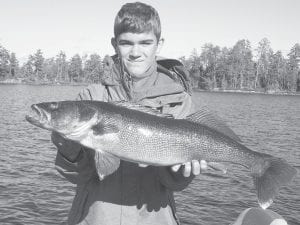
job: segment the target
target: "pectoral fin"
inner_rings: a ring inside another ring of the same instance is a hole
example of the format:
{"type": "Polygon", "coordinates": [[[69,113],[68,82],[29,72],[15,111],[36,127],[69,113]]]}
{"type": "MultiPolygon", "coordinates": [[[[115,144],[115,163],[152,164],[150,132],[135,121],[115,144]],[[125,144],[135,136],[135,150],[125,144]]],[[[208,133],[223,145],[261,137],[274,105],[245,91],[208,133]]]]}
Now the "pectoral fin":
{"type": "Polygon", "coordinates": [[[120,163],[120,159],[111,154],[105,152],[101,150],[96,150],[95,155],[95,162],[96,170],[100,180],[102,180],[107,176],[111,174],[116,171],[119,167],[120,163]]]}

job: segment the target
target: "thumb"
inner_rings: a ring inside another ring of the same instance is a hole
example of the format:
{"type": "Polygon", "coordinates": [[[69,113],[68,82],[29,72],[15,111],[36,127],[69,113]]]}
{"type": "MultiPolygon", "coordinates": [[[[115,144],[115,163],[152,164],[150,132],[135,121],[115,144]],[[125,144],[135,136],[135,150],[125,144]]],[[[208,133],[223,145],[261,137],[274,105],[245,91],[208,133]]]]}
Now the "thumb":
{"type": "Polygon", "coordinates": [[[227,167],[223,164],[215,162],[208,162],[208,166],[215,170],[222,171],[225,175],[227,172],[227,167]]]}

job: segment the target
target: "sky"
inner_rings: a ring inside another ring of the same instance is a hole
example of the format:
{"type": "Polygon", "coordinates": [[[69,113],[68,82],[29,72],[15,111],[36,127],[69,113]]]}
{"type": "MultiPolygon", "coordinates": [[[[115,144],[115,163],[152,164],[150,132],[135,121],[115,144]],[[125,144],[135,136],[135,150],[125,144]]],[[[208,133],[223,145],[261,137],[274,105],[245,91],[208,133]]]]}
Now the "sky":
{"type": "MultiPolygon", "coordinates": [[[[152,5],[159,13],[162,25],[162,37],[166,40],[160,53],[162,57],[177,58],[181,56],[189,56],[194,48],[201,52],[201,48],[206,42],[223,47],[232,47],[238,40],[245,39],[249,40],[253,49],[257,48],[257,44],[265,37],[269,40],[274,51],[280,50],[286,55],[293,45],[300,42],[300,0],[166,0],[143,0],[142,2],[152,5]]],[[[78,53],[80,55],[96,53],[102,56],[115,53],[110,43],[113,34],[113,25],[115,16],[123,4],[133,1],[115,0],[106,1],[100,0],[0,0],[0,44],[9,51],[15,53],[20,62],[24,62],[30,54],[34,54],[38,48],[42,50],[44,57],[55,57],[61,50],[65,52],[69,58],[78,53]]]]}

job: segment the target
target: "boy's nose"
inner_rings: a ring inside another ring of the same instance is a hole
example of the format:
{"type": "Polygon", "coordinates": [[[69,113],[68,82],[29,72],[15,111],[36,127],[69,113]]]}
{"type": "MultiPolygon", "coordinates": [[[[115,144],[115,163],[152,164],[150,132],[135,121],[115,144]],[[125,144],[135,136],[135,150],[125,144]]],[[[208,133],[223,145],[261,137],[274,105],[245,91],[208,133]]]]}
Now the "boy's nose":
{"type": "Polygon", "coordinates": [[[139,46],[135,45],[133,46],[132,47],[132,48],[130,52],[130,56],[133,58],[138,58],[140,55],[140,51],[139,46]]]}

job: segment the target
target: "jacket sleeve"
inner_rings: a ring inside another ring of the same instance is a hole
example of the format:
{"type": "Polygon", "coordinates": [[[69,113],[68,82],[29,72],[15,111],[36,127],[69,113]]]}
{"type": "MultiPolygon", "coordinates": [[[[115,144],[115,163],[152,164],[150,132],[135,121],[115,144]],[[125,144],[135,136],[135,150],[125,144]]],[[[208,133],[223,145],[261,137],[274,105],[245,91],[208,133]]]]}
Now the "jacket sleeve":
{"type": "MultiPolygon", "coordinates": [[[[77,184],[81,184],[87,182],[91,177],[95,175],[94,154],[92,150],[85,148],[78,144],[70,140],[63,139],[58,143],[60,144],[56,144],[58,150],[55,161],[55,167],[59,173],[72,183],[77,184]]],[[[97,85],[92,85],[82,90],[77,97],[77,100],[105,100],[106,96],[106,90],[104,86],[100,84],[95,84],[97,85]]]]}
{"type": "MultiPolygon", "coordinates": [[[[184,177],[182,172],[183,168],[182,166],[179,170],[180,171],[175,172],[171,171],[171,167],[160,167],[158,171],[161,184],[174,191],[180,191],[187,187],[192,181],[193,180],[195,176],[193,174],[189,177],[184,177]]],[[[195,112],[195,108],[190,95],[185,92],[183,99],[180,104],[178,104],[172,107],[167,106],[164,110],[163,108],[164,113],[168,113],[173,115],[176,119],[182,119],[195,112]]]]}

